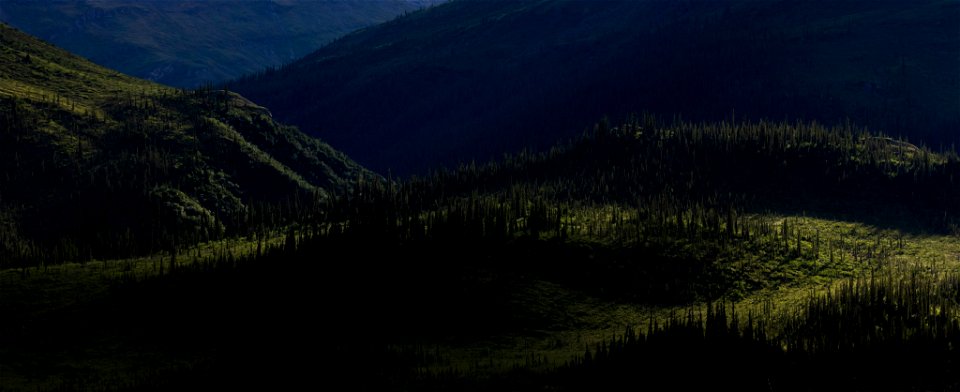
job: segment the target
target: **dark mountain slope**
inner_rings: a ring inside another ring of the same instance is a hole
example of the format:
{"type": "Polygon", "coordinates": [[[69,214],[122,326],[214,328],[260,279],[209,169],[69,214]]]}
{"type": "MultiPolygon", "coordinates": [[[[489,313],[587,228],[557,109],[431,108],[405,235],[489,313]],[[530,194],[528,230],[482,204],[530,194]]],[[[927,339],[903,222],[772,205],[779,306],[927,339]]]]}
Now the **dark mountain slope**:
{"type": "Polygon", "coordinates": [[[873,129],[934,145],[955,142],[960,118],[960,55],[960,5],[953,1],[869,2],[726,1],[720,2],[600,1],[456,1],[348,36],[284,68],[231,83],[231,88],[272,108],[276,116],[324,138],[374,170],[410,173],[441,163],[484,158],[527,146],[543,146],[578,132],[604,114],[617,118],[637,109],[709,120],[726,118],[817,119],[831,124],[848,118],[873,129]]]}
{"type": "Polygon", "coordinates": [[[205,82],[217,82],[292,61],[351,31],[388,20],[400,14],[434,4],[437,0],[311,0],[229,1],[217,0],[195,1],[145,0],[65,0],[47,1],[25,0],[4,0],[0,5],[0,20],[107,67],[132,75],[166,84],[183,87],[195,87],[205,82]]]}
{"type": "Polygon", "coordinates": [[[0,265],[22,258],[72,259],[142,253],[214,237],[236,229],[248,216],[252,205],[292,200],[297,195],[321,197],[344,190],[363,169],[328,145],[273,121],[268,111],[236,94],[222,91],[182,91],[133,78],[95,65],[6,26],[0,25],[0,196],[0,265]]]}

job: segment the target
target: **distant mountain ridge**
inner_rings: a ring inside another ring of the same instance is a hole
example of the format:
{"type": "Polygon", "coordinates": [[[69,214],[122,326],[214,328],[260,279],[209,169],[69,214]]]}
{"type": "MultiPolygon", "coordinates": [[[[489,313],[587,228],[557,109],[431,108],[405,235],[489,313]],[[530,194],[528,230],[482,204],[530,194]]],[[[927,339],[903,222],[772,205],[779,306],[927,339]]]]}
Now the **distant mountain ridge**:
{"type": "Polygon", "coordinates": [[[47,41],[90,59],[95,63],[146,79],[180,87],[195,87],[208,82],[214,83],[292,61],[351,31],[388,20],[398,15],[430,6],[441,0],[268,0],[246,1],[202,0],[185,1],[181,0],[4,0],[0,5],[0,20],[47,41]]]}
{"type": "Polygon", "coordinates": [[[848,120],[874,130],[932,146],[960,144],[960,76],[960,3],[953,1],[668,1],[463,1],[452,2],[350,35],[281,69],[230,83],[231,88],[271,108],[275,115],[329,141],[368,167],[381,172],[420,173],[438,165],[487,158],[529,147],[548,147],[557,140],[574,136],[605,114],[618,121],[628,114],[645,111],[692,120],[753,119],[818,121],[833,125],[848,120]]]}
{"type": "Polygon", "coordinates": [[[364,169],[328,145],[293,128],[276,123],[267,110],[234,93],[218,90],[183,91],[135,78],[98,66],[0,23],[0,249],[0,265],[7,266],[21,259],[40,258],[68,261],[97,257],[126,256],[165,250],[259,226],[251,221],[258,210],[298,200],[309,204],[350,189],[364,169]]]}

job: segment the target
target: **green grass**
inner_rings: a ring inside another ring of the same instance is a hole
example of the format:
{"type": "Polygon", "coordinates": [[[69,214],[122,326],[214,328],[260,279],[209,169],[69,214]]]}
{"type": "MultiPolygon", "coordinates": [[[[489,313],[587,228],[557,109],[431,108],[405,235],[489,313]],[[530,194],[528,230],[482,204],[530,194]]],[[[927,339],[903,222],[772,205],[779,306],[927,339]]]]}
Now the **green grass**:
{"type": "MultiPolygon", "coordinates": [[[[949,235],[922,235],[875,227],[859,223],[804,217],[785,217],[771,218],[777,222],[789,221],[805,232],[813,233],[820,232],[821,242],[845,240],[844,261],[840,261],[840,249],[836,251],[834,263],[829,263],[829,254],[823,245],[817,259],[811,257],[813,235],[802,235],[801,244],[807,259],[768,258],[745,249],[737,252],[740,257],[726,261],[731,269],[750,270],[746,277],[753,283],[754,289],[739,290],[735,287],[729,300],[744,314],[751,311],[761,315],[766,308],[776,316],[766,323],[772,336],[780,327],[777,320],[789,317],[811,298],[837,288],[851,278],[888,274],[902,276],[911,270],[934,271],[941,275],[950,272],[960,272],[960,237],[949,235]],[[903,245],[883,260],[856,260],[852,251],[858,246],[865,249],[879,241],[898,241],[901,236],[903,245]]],[[[423,368],[437,374],[453,371],[469,374],[502,374],[518,367],[545,370],[561,365],[584,353],[584,349],[623,333],[625,327],[644,328],[654,319],[662,326],[672,315],[684,313],[688,310],[705,311],[705,302],[678,306],[651,306],[603,300],[551,282],[533,281],[515,297],[520,312],[555,321],[552,328],[530,331],[464,344],[445,344],[441,342],[424,345],[422,349],[434,354],[423,368]]],[[[399,346],[397,350],[415,350],[418,346],[399,346]]]]}
{"type": "MultiPolygon", "coordinates": [[[[173,350],[141,339],[121,338],[108,334],[94,334],[86,338],[77,338],[67,347],[50,347],[42,342],[36,342],[33,349],[24,352],[22,345],[31,343],[14,340],[17,348],[0,346],[0,391],[76,389],[110,390],[127,385],[134,386],[142,382],[151,383],[186,372],[195,372],[208,366],[213,353],[206,350],[173,350]]],[[[98,303],[111,301],[119,282],[155,278],[171,273],[171,256],[166,254],[118,260],[94,260],[85,262],[0,270],[0,314],[5,321],[2,333],[17,333],[18,326],[37,326],[70,335],[71,325],[51,325],[40,320],[71,319],[71,315],[96,311],[98,303]]],[[[258,248],[258,241],[241,238],[202,243],[177,255],[174,268],[188,268],[199,263],[208,264],[225,257],[254,255],[258,248]]],[[[263,248],[282,244],[282,237],[275,236],[259,242],[263,248]]]]}
{"type": "MultiPolygon", "coordinates": [[[[644,305],[601,298],[554,282],[536,279],[526,281],[512,292],[510,301],[515,311],[537,322],[538,329],[522,329],[501,335],[448,342],[443,340],[395,344],[392,349],[398,352],[423,351],[421,370],[437,374],[454,371],[486,377],[506,373],[517,367],[545,371],[561,365],[582,354],[585,346],[592,346],[623,332],[626,327],[645,328],[653,319],[662,324],[673,314],[694,310],[703,311],[705,303],[670,306],[644,305]]],[[[848,278],[867,276],[874,272],[906,271],[918,267],[944,272],[960,270],[960,242],[954,236],[913,234],[856,223],[806,217],[766,217],[777,226],[786,221],[803,232],[820,233],[820,242],[846,240],[842,263],[837,250],[834,263],[829,264],[829,255],[823,248],[812,264],[814,235],[801,234],[801,248],[808,258],[766,258],[745,247],[733,253],[740,257],[722,262],[740,270],[756,273],[749,277],[757,287],[734,292],[737,308],[742,311],[772,309],[774,314],[788,315],[811,297],[836,287],[848,278]],[[858,243],[862,248],[881,242],[901,241],[903,245],[883,260],[854,261],[853,250],[858,243]]],[[[119,280],[145,279],[169,272],[170,255],[5,270],[0,273],[0,309],[14,320],[36,320],[76,309],[110,294],[110,287],[119,280]]],[[[47,374],[47,387],[58,385],[75,373],[97,380],[127,379],[132,368],[154,360],[171,372],[202,366],[209,359],[202,352],[186,355],[149,353],[136,357],[135,349],[114,351],[108,348],[123,342],[96,341],[71,354],[53,359],[44,357],[28,359],[63,369],[64,373],[47,374]]],[[[243,256],[256,253],[257,243],[249,238],[203,244],[177,255],[176,263],[181,269],[197,263],[211,263],[225,255],[243,256]]],[[[43,386],[9,371],[7,385],[16,389],[18,385],[43,386]]],[[[282,236],[272,236],[262,247],[283,245],[282,236]]],[[[616,246],[617,241],[609,239],[593,244],[598,247],[616,246]]],[[[774,333],[779,325],[771,319],[767,326],[774,333]]],[[[595,237],[582,236],[569,241],[583,242],[595,237]]],[[[570,217],[571,222],[587,219],[570,217]]],[[[584,214],[596,217],[603,214],[584,214]]]]}
{"type": "Polygon", "coordinates": [[[6,94],[22,98],[54,100],[59,96],[66,98],[59,103],[64,108],[70,107],[70,103],[90,105],[89,110],[117,94],[134,92],[149,95],[155,95],[165,92],[170,93],[174,89],[147,81],[127,76],[112,70],[95,65],[71,53],[48,46],[35,39],[4,25],[2,29],[2,39],[4,43],[0,56],[3,66],[3,72],[0,76],[0,88],[6,94]]]}

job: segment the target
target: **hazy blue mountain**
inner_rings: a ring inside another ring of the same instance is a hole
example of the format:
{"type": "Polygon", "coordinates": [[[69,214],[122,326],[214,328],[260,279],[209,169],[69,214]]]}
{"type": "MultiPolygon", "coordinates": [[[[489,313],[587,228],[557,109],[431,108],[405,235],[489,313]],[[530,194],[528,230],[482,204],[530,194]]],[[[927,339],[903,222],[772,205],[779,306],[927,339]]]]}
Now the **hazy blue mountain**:
{"type": "Polygon", "coordinates": [[[522,148],[543,146],[578,133],[605,114],[616,120],[632,112],[650,111],[661,115],[708,120],[753,118],[818,120],[832,125],[848,119],[876,130],[933,146],[957,142],[960,119],[960,3],[953,1],[614,1],[559,0],[555,1],[455,1],[350,35],[281,69],[231,84],[234,89],[271,108],[275,115],[327,140],[373,170],[410,173],[443,163],[486,158],[522,148]]]}
{"type": "Polygon", "coordinates": [[[135,76],[175,86],[193,87],[205,82],[216,82],[292,61],[351,31],[394,18],[398,15],[434,4],[440,0],[257,0],[251,1],[203,0],[5,0],[0,3],[0,20],[102,65],[135,76]]]}

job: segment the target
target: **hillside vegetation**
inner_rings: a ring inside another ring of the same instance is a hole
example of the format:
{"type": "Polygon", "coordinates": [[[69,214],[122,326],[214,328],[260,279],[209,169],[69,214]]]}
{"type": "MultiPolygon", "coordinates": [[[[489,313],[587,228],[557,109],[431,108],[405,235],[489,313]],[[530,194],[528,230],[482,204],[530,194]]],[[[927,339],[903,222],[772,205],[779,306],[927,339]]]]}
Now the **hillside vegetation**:
{"type": "Polygon", "coordinates": [[[72,261],[156,252],[236,232],[252,214],[251,207],[270,202],[321,199],[347,189],[362,169],[341,153],[293,128],[273,122],[269,111],[231,92],[208,90],[178,90],[131,77],[100,67],[4,25],[0,26],[0,206],[0,265],[7,267],[26,263],[72,261]]]}
{"type": "Polygon", "coordinates": [[[245,77],[229,86],[272,109],[277,117],[325,139],[371,169],[383,173],[390,169],[397,175],[422,174],[440,164],[451,165],[472,159],[482,162],[524,148],[548,148],[557,141],[575,135],[606,114],[618,122],[637,109],[695,120],[719,121],[723,119],[816,120],[826,124],[842,124],[845,120],[931,147],[957,145],[960,122],[960,56],[960,4],[954,1],[626,1],[466,1],[448,3],[352,34],[280,69],[245,77]]]}
{"type": "Polygon", "coordinates": [[[652,388],[726,386],[743,390],[805,390],[829,384],[841,389],[951,389],[960,381],[956,366],[960,321],[957,305],[960,238],[957,231],[960,159],[955,153],[942,154],[850,127],[828,129],[815,124],[667,122],[648,115],[614,126],[602,121],[584,135],[544,153],[518,153],[487,164],[469,164],[404,181],[366,175],[351,191],[300,207],[284,227],[257,224],[240,243],[187,248],[177,256],[3,271],[0,310],[16,322],[3,326],[0,356],[14,388],[104,389],[111,385],[159,389],[232,387],[289,388],[306,383],[346,383],[359,390],[592,390],[633,385],[639,376],[652,388]],[[703,378],[680,381],[664,376],[677,367],[703,378]],[[119,352],[104,351],[80,336],[120,347],[119,352]],[[50,292],[42,301],[30,298],[31,286],[50,292]],[[58,322],[80,326],[58,334],[58,322]]]}
{"type": "Polygon", "coordinates": [[[0,20],[103,66],[145,79],[179,87],[194,88],[206,83],[219,82],[290,62],[352,31],[386,21],[407,12],[412,12],[439,2],[435,0],[279,0],[262,1],[78,0],[38,1],[32,0],[5,0],[0,5],[0,20]]]}
{"type": "Polygon", "coordinates": [[[960,157],[954,146],[930,146],[897,135],[914,128],[949,137],[952,92],[928,86],[951,86],[950,55],[936,60],[957,38],[938,35],[956,2],[827,2],[457,1],[348,36],[297,63],[238,82],[236,86],[269,95],[269,109],[226,89],[179,90],[107,70],[2,24],[0,36],[0,391],[232,390],[535,391],[656,390],[958,390],[960,381],[960,157]],[[316,125],[335,117],[322,132],[353,132],[358,153],[411,170],[369,172],[333,148],[273,119],[280,114],[316,125]],[[831,88],[862,71],[838,72],[850,59],[830,57],[841,52],[879,66],[867,92],[831,88]],[[864,32],[904,54],[894,63],[874,46],[864,32]],[[890,30],[908,42],[927,37],[923,51],[891,44],[890,30]],[[871,131],[832,114],[864,118],[886,132],[871,131]],[[444,150],[459,159],[455,167],[438,168],[444,150]],[[811,120],[768,121],[766,116],[810,116],[811,120]],[[627,113],[662,108],[666,116],[627,113]],[[496,159],[470,159],[504,150],[496,159]]]}

